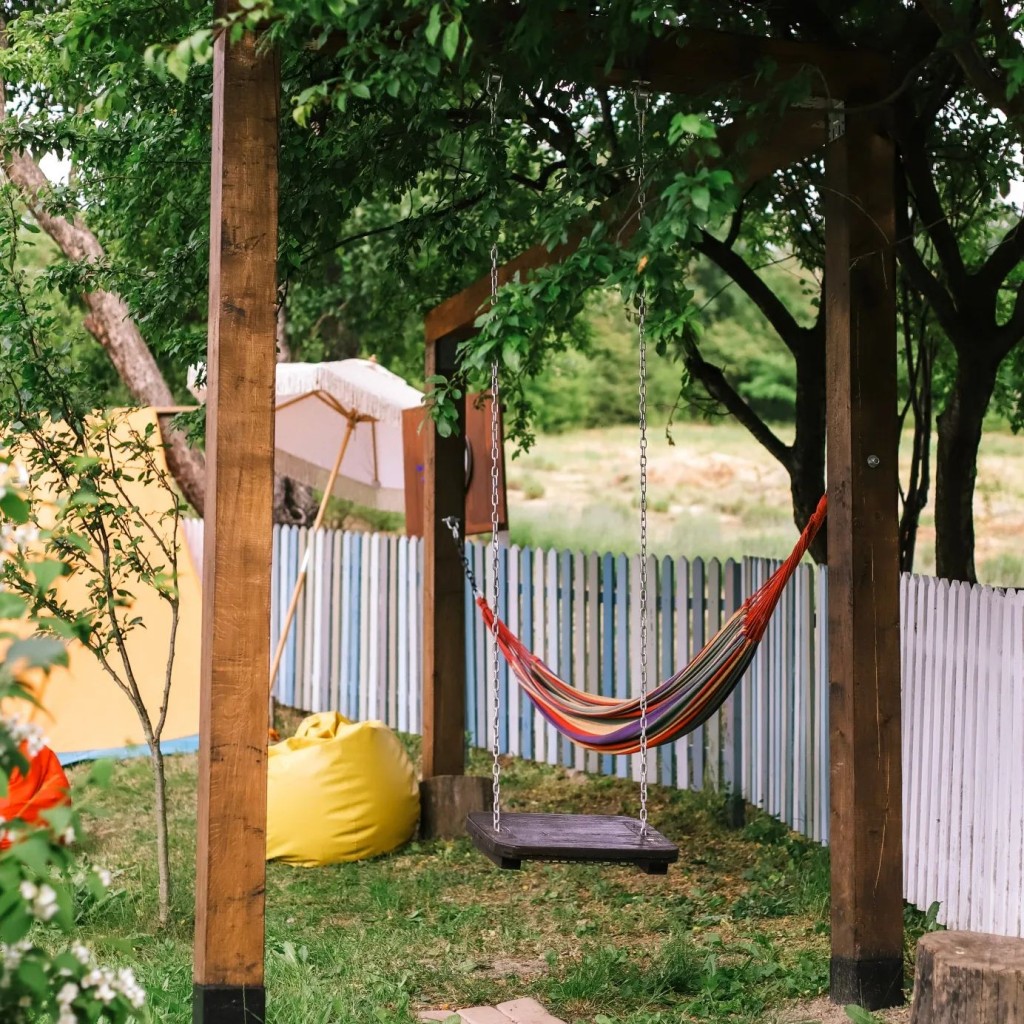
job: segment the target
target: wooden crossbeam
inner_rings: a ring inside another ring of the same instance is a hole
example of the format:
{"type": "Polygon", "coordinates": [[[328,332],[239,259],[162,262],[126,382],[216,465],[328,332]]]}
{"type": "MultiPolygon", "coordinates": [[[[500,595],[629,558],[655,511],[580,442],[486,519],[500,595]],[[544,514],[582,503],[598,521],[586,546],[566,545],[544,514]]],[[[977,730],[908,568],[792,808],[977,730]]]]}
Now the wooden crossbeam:
{"type": "MultiPolygon", "coordinates": [[[[824,109],[792,109],[778,123],[738,157],[740,186],[749,185],[821,149],[826,139],[826,113],[824,109]]],[[[517,279],[525,280],[533,271],[562,262],[577,249],[596,221],[604,220],[615,225],[616,237],[622,242],[629,242],[636,230],[635,210],[620,196],[607,201],[593,214],[582,218],[569,228],[566,241],[551,249],[544,245],[535,245],[502,265],[498,270],[499,285],[517,279]]],[[[479,278],[460,292],[441,303],[427,314],[425,320],[425,335],[428,346],[443,337],[454,336],[460,340],[472,334],[474,321],[488,306],[490,295],[490,274],[479,278]]],[[[718,139],[726,155],[745,143],[754,126],[744,120],[722,128],[718,139]]]]}
{"type": "MultiPolygon", "coordinates": [[[[867,50],[697,28],[672,30],[659,38],[651,38],[643,48],[627,60],[619,59],[610,67],[598,66],[589,70],[581,84],[628,86],[641,77],[656,91],[696,96],[717,91],[749,96],[763,95],[771,88],[805,75],[812,95],[836,100],[858,91],[883,90],[892,77],[892,65],[885,55],[867,50]]],[[[579,50],[584,40],[598,38],[606,29],[598,21],[570,11],[556,15],[550,47],[552,58],[579,50]]],[[[515,21],[497,22],[490,38],[478,36],[474,41],[474,55],[483,64],[498,62],[506,47],[505,38],[515,21]]],[[[335,53],[345,46],[348,38],[336,32],[312,48],[322,53],[335,53]]],[[[408,18],[395,29],[398,38],[419,30],[425,18],[408,18]]]]}
{"type": "MultiPolygon", "coordinates": [[[[883,88],[892,76],[891,63],[884,55],[867,50],[828,46],[795,40],[765,38],[738,33],[685,27],[648,40],[645,47],[626,61],[619,60],[609,68],[595,67],[591,74],[591,83],[626,87],[642,77],[654,91],[694,96],[717,91],[749,96],[764,95],[769,89],[805,75],[812,96],[840,100],[853,92],[883,88]]],[[[588,18],[567,13],[558,17],[551,49],[553,54],[571,52],[602,29],[588,18]]]]}

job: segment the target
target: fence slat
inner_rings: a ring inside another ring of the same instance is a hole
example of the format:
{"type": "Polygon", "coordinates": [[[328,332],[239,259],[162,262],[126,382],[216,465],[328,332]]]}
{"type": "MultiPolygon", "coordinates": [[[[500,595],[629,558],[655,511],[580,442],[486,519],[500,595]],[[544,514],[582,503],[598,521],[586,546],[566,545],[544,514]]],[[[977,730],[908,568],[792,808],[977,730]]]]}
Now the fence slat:
{"type": "MultiPolygon", "coordinates": [[[[575,687],[585,691],[589,689],[586,668],[587,621],[586,558],[582,552],[574,552],[572,556],[572,580],[571,584],[574,600],[574,611],[569,640],[572,646],[572,675],[575,687]]],[[[581,745],[574,745],[572,752],[572,765],[576,771],[584,771],[586,767],[586,751],[581,745]]]]}
{"type": "MultiPolygon", "coordinates": [[[[692,597],[692,581],[689,562],[684,558],[680,558],[675,561],[674,569],[675,583],[675,624],[676,632],[675,655],[675,670],[680,670],[690,661],[692,648],[692,628],[690,608],[692,597]]],[[[684,736],[675,741],[675,772],[676,786],[681,789],[687,789],[692,785],[690,755],[691,737],[684,736]]]]}
{"type": "MultiPolygon", "coordinates": [[[[586,691],[595,694],[600,693],[600,672],[602,643],[600,631],[601,599],[600,562],[598,553],[589,553],[586,559],[586,606],[585,641],[584,645],[586,660],[586,691]]],[[[601,769],[597,752],[587,750],[585,758],[585,767],[588,772],[597,772],[601,769]]]]}
{"type": "MultiPolygon", "coordinates": [[[[520,572],[522,553],[518,546],[512,545],[507,552],[507,620],[510,630],[516,635],[522,637],[521,628],[520,603],[521,585],[520,572]]],[[[523,695],[509,674],[508,679],[508,703],[509,753],[519,756],[523,755],[521,723],[523,716],[523,695]]]]}

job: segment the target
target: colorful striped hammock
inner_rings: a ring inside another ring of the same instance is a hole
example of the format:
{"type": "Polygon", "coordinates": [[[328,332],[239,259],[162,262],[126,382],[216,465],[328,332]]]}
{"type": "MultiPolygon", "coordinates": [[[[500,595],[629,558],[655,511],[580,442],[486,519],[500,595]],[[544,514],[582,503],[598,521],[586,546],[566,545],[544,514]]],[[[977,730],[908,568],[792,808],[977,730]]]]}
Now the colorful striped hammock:
{"type": "MultiPolygon", "coordinates": [[[[649,747],[669,742],[699,727],[719,709],[740,680],[751,661],[784,588],[820,529],[827,512],[827,498],[823,496],[789,557],[755,593],[750,596],[724,626],[684,668],[652,690],[648,696],[646,720],[649,747]]],[[[607,754],[633,754],[640,750],[641,710],[639,698],[620,699],[584,692],[562,681],[511,632],[503,621],[497,620],[497,643],[518,683],[546,720],[578,745],[607,754]]],[[[494,613],[479,590],[475,599],[489,630],[493,629],[494,613]]],[[[467,564],[467,574],[476,588],[467,564]]]]}

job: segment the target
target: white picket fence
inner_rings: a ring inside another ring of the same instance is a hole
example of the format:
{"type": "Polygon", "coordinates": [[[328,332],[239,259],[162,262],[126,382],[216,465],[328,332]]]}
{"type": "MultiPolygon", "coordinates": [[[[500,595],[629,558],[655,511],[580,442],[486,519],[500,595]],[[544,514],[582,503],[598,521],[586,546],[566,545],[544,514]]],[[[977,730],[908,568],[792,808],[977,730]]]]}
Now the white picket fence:
{"type": "MultiPolygon", "coordinates": [[[[921,908],[940,902],[939,921],[950,926],[1024,936],[1024,595],[906,575],[902,580],[905,892],[921,908]]],[[[281,702],[313,711],[335,709],[354,719],[379,718],[398,730],[419,733],[421,721],[422,545],[418,539],[371,534],[274,528],[272,638],[275,643],[304,552],[312,542],[312,573],[286,648],[275,692],[281,702]]],[[[802,565],[787,589],[747,675],[715,718],[689,736],[651,751],[650,778],[677,788],[727,787],[817,842],[828,842],[829,780],[827,656],[827,571],[802,565]]],[[[622,697],[637,694],[639,682],[639,558],[536,550],[514,546],[501,552],[499,612],[519,636],[568,682],[592,692],[622,697]]],[[[778,564],[761,558],[725,562],[651,557],[648,566],[650,668],[653,681],[686,662],[778,564]]],[[[519,692],[501,664],[499,739],[502,752],[591,772],[639,778],[639,758],[599,755],[568,745],[519,692]]],[[[467,739],[476,747],[490,746],[489,637],[466,590],[467,739]]],[[[466,552],[479,580],[489,581],[489,556],[481,545],[470,543],[466,552]]],[[[202,523],[185,526],[193,552],[202,552],[202,523]]]]}
{"type": "Polygon", "coordinates": [[[902,591],[903,752],[905,893],[910,901],[923,908],[940,901],[939,921],[951,927],[1024,937],[1024,592],[1008,592],[923,577],[903,577],[902,591]]]}

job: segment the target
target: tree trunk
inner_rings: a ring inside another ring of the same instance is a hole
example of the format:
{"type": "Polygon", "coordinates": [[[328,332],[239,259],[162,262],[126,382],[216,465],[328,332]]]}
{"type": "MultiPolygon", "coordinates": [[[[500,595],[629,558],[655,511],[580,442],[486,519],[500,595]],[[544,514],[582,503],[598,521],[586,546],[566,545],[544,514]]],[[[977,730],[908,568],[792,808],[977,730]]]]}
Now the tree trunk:
{"type": "Polygon", "coordinates": [[[274,522],[279,524],[309,527],[316,517],[319,504],[314,495],[312,488],[293,479],[279,474],[274,477],[274,522]]]}
{"type": "Polygon", "coordinates": [[[944,409],[937,421],[936,492],[935,501],[936,549],[936,574],[942,578],[973,583],[977,580],[974,558],[975,538],[973,508],[978,458],[984,419],[995,385],[997,368],[981,365],[967,357],[960,357],[951,391],[944,409]]]}
{"type": "MultiPolygon", "coordinates": [[[[796,394],[795,411],[796,427],[789,468],[790,484],[794,521],[798,529],[802,531],[816,508],[825,489],[825,359],[824,330],[807,337],[800,355],[796,360],[796,394]]],[[[808,551],[817,564],[827,564],[827,520],[808,551]]]]}
{"type": "Polygon", "coordinates": [[[169,842],[164,758],[158,742],[150,737],[149,744],[152,771],[154,780],[157,866],[158,874],[158,925],[162,928],[167,926],[170,918],[171,878],[169,858],[169,842]]]}
{"type": "MultiPolygon", "coordinates": [[[[117,294],[101,289],[83,295],[90,312],[83,323],[108,354],[116,370],[135,400],[146,406],[164,407],[175,405],[173,395],[123,299],[117,294]]],[[[100,263],[106,256],[97,238],[79,220],[73,223],[65,218],[52,215],[46,208],[45,195],[51,188],[50,182],[32,159],[21,153],[12,153],[5,156],[5,171],[9,179],[18,189],[37,223],[54,241],[68,259],[77,262],[100,263]]],[[[186,499],[200,516],[203,512],[205,487],[204,461],[201,453],[190,447],[184,432],[162,427],[168,466],[186,499]]]]}

